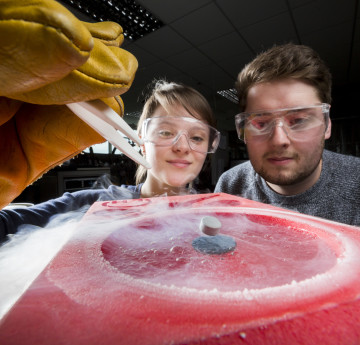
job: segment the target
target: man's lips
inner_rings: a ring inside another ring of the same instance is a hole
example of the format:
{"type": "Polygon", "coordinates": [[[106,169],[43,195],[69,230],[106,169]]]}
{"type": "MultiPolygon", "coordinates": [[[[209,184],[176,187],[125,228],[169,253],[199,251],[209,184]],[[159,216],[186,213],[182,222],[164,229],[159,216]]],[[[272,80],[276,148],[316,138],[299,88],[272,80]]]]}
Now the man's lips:
{"type": "Polygon", "coordinates": [[[175,160],[168,160],[168,164],[169,163],[174,166],[181,168],[187,167],[191,164],[190,162],[186,160],[177,159],[175,160]]]}
{"type": "Polygon", "coordinates": [[[267,159],[271,164],[280,165],[284,165],[288,164],[294,160],[292,157],[286,157],[283,156],[279,157],[268,157],[267,159]]]}

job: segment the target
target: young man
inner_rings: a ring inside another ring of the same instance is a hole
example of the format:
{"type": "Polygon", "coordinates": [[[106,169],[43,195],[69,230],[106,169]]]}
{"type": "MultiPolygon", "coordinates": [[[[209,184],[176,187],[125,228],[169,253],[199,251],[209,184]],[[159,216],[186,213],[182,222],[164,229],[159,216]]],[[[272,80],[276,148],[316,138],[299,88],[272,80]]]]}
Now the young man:
{"type": "Polygon", "coordinates": [[[339,222],[360,226],[360,158],[347,156],[324,150],[324,142],[331,136],[331,121],[329,117],[331,98],[331,75],[328,69],[317,53],[307,46],[287,44],[280,46],[276,46],[258,56],[240,72],[236,83],[241,114],[236,115],[235,123],[239,138],[246,143],[250,160],[231,169],[223,174],[216,185],[215,192],[223,192],[235,195],[339,222]]]}

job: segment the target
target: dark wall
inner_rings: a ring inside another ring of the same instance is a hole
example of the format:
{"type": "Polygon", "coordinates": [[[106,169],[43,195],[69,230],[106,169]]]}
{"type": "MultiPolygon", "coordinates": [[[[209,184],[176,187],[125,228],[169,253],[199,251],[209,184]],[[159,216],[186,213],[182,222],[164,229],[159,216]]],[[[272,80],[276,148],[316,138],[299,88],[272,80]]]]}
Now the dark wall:
{"type": "Polygon", "coordinates": [[[332,122],[332,134],[330,139],[326,143],[326,148],[333,151],[360,157],[360,111],[359,107],[360,95],[360,85],[348,85],[346,86],[341,86],[333,88],[332,101],[332,106],[330,111],[330,115],[332,122]]]}

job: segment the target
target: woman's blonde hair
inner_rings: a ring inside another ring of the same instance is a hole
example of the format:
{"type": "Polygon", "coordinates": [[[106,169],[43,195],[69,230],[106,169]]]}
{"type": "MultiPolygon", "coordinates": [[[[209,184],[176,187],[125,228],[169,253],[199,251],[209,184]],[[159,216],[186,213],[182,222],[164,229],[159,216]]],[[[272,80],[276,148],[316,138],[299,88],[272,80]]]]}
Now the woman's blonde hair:
{"type": "MultiPolygon", "coordinates": [[[[204,96],[194,89],[188,86],[179,83],[169,82],[162,80],[153,81],[154,86],[144,105],[143,110],[138,122],[137,129],[138,134],[141,136],[142,123],[148,118],[151,118],[158,107],[162,106],[166,111],[170,113],[170,108],[177,105],[182,106],[189,114],[198,119],[203,121],[214,128],[216,125],[215,119],[211,108],[204,96]]],[[[136,183],[137,184],[144,182],[146,178],[147,170],[139,164],[135,175],[136,183]]]]}

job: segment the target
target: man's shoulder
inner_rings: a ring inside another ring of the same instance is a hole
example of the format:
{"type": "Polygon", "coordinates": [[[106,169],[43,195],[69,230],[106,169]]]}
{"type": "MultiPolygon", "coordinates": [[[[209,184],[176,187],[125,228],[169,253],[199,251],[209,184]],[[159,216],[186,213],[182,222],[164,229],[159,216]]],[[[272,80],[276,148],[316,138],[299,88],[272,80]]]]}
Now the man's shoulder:
{"type": "Polygon", "coordinates": [[[251,161],[246,161],[235,166],[231,168],[222,174],[219,179],[215,188],[215,192],[225,192],[231,194],[240,194],[240,190],[241,190],[250,184],[249,181],[254,177],[254,171],[250,162],[251,161]]]}
{"type": "Polygon", "coordinates": [[[360,166],[360,157],[352,156],[334,152],[326,150],[324,150],[323,157],[326,168],[331,170],[336,171],[344,177],[345,177],[345,174],[349,174],[352,176],[360,176],[359,172],[360,166]]]}
{"type": "Polygon", "coordinates": [[[324,163],[322,177],[328,189],[329,185],[338,198],[342,198],[348,200],[354,200],[358,205],[360,197],[360,158],[354,156],[346,155],[325,150],[323,155],[324,163]]]}
{"type": "Polygon", "coordinates": [[[245,161],[231,168],[223,173],[222,176],[228,176],[226,177],[236,176],[238,177],[242,175],[243,174],[247,174],[251,171],[253,171],[253,168],[250,162],[251,161],[245,161]]]}
{"type": "Polygon", "coordinates": [[[339,153],[328,150],[324,150],[323,155],[324,155],[324,159],[331,160],[337,162],[343,162],[347,164],[358,166],[360,165],[360,157],[355,156],[346,154],[339,153]]]}

